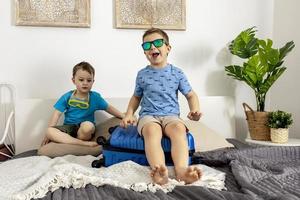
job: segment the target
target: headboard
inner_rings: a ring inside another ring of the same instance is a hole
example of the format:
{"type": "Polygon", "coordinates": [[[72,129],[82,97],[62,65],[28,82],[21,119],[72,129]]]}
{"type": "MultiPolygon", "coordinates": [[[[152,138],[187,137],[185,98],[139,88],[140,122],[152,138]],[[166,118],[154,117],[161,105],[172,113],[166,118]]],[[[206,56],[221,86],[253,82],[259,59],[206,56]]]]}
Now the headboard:
{"type": "MultiPolygon", "coordinates": [[[[16,101],[15,117],[16,131],[16,153],[20,153],[29,150],[35,149],[39,147],[44,136],[47,125],[53,111],[53,106],[57,99],[26,99],[20,100],[20,99],[16,101]]],[[[206,96],[202,97],[199,97],[201,110],[203,114],[201,121],[210,128],[226,138],[235,138],[235,134],[234,103],[232,98],[228,96],[206,96]]],[[[109,103],[120,110],[125,112],[130,98],[105,98],[109,103]]],[[[179,100],[180,104],[181,116],[183,119],[187,119],[186,116],[189,113],[188,104],[185,98],[181,96],[179,100]]],[[[102,122],[111,117],[110,115],[102,111],[96,112],[96,122],[98,123],[102,122]]]]}

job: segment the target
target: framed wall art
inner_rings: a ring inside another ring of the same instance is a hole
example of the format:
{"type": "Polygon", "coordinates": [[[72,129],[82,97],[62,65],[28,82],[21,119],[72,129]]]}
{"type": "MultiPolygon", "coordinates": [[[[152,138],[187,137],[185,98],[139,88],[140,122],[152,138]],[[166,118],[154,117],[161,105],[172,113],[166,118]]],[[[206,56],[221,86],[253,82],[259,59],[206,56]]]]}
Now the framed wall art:
{"type": "Polygon", "coordinates": [[[186,28],[186,7],[185,0],[115,0],[115,10],[116,28],[130,28],[145,29],[153,27],[164,29],[185,30],[186,28]]]}
{"type": "Polygon", "coordinates": [[[16,20],[16,25],[33,26],[51,26],[74,27],[90,27],[90,0],[15,0],[16,20]]]}

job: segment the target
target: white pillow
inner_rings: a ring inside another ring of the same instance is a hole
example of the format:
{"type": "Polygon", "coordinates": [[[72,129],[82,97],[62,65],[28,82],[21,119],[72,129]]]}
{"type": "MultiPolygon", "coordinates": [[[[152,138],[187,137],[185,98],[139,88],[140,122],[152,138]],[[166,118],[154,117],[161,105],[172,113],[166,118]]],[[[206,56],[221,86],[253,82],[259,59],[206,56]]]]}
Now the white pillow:
{"type": "Polygon", "coordinates": [[[195,146],[195,150],[200,152],[213,150],[228,147],[235,147],[230,143],[221,135],[217,133],[213,130],[211,129],[201,122],[198,122],[189,120],[185,120],[185,123],[189,130],[192,134],[194,138],[195,146]]]}

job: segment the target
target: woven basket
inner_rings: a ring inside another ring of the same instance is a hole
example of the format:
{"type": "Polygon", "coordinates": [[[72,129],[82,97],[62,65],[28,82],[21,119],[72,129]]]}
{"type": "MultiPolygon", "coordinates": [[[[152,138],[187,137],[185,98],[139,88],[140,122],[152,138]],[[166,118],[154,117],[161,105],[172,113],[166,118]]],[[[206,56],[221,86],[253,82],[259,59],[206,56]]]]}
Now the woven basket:
{"type": "Polygon", "coordinates": [[[243,103],[243,107],[245,112],[247,123],[248,121],[248,127],[250,134],[251,139],[256,140],[270,141],[270,128],[266,125],[267,123],[268,116],[268,112],[261,112],[253,111],[253,110],[250,106],[245,103],[243,103]]]}
{"type": "Polygon", "coordinates": [[[275,143],[284,143],[288,142],[288,140],[289,130],[286,128],[282,128],[274,129],[276,128],[271,128],[271,141],[275,143]]]}

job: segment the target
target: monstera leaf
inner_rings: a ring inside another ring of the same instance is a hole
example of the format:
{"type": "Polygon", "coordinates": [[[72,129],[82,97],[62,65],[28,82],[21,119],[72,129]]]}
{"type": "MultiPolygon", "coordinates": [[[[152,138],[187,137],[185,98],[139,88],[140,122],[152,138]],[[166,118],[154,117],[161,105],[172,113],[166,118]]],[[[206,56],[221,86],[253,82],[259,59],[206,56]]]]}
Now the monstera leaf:
{"type": "Polygon", "coordinates": [[[255,35],[256,30],[253,29],[256,27],[253,27],[243,31],[230,43],[229,48],[230,52],[234,55],[236,55],[240,57],[241,58],[248,58],[256,54],[258,50],[257,38],[256,40],[255,35]]]}

